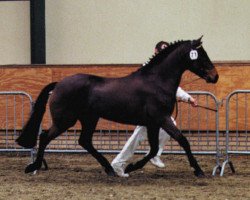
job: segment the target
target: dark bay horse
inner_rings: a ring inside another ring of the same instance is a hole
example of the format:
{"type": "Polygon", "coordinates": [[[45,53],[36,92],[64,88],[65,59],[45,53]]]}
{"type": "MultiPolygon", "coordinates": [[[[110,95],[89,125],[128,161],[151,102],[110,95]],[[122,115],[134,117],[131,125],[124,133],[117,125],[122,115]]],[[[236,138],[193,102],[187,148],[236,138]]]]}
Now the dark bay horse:
{"type": "Polygon", "coordinates": [[[78,74],[64,78],[61,82],[48,84],[40,93],[34,106],[33,112],[17,141],[18,144],[27,148],[33,148],[36,144],[40,124],[44,115],[48,98],[53,123],[49,130],[40,134],[40,140],[37,155],[35,162],[27,166],[25,170],[26,173],[32,172],[41,168],[45,149],[49,142],[64,132],[71,127],[79,120],[82,126],[82,131],[79,140],[79,144],[84,148],[104,167],[105,171],[108,175],[115,175],[114,171],[107,159],[95,149],[92,143],[92,138],[95,128],[100,117],[117,122],[129,124],[146,126],[148,131],[148,140],[151,148],[149,154],[139,161],[134,164],[129,164],[125,170],[126,173],[130,172],[143,167],[148,161],[156,155],[158,151],[159,129],[162,128],[183,147],[196,176],[203,176],[204,174],[193,155],[191,151],[189,143],[172,122],[171,117],[176,100],[176,91],[184,71],[189,70],[205,80],[209,83],[216,83],[219,76],[214,66],[202,46],[201,38],[195,40],[179,41],[172,44],[151,59],[146,65],[129,75],[121,78],[105,78],[97,76],[84,74],[78,74]],[[53,92],[49,99],[49,94],[53,89],[53,92]]]}

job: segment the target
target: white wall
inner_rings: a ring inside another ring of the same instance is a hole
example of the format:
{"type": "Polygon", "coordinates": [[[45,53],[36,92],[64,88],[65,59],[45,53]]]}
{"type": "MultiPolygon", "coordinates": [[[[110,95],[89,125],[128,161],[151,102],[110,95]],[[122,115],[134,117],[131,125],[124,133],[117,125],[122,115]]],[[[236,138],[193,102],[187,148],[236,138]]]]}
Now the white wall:
{"type": "Polygon", "coordinates": [[[152,54],[155,43],[161,40],[165,40],[172,41],[180,39],[193,39],[204,35],[204,46],[212,60],[250,60],[250,0],[208,0],[114,0],[93,0],[89,1],[77,0],[46,0],[47,46],[47,63],[142,63],[152,54]]]}
{"type": "MultiPolygon", "coordinates": [[[[136,63],[143,63],[153,52],[153,48],[156,42],[163,40],[172,41],[180,39],[194,39],[204,35],[204,46],[212,60],[217,61],[245,60],[250,60],[250,0],[244,0],[145,0],[46,0],[46,55],[48,64],[85,64],[136,63]]],[[[30,63],[30,34],[29,11],[29,1],[9,1],[5,2],[0,2],[0,64],[21,64],[30,63]]]]}
{"type": "Polygon", "coordinates": [[[30,64],[30,22],[29,5],[29,1],[3,1],[5,2],[0,1],[0,64],[30,64]]]}

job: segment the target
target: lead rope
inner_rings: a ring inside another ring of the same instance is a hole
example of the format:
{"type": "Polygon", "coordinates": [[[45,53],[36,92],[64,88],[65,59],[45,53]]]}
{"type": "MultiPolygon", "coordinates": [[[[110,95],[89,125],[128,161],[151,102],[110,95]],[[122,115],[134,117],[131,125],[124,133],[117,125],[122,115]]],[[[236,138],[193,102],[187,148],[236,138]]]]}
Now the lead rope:
{"type": "MultiPolygon", "coordinates": [[[[176,109],[174,110],[176,110],[174,119],[176,122],[176,120],[178,116],[178,100],[176,100],[175,105],[176,109]]],[[[209,107],[199,105],[195,106],[198,107],[202,108],[216,112],[217,112],[217,110],[209,107]]],[[[182,86],[192,83],[202,78],[199,77],[191,81],[184,84],[182,84],[182,86]]],[[[184,103],[191,103],[189,101],[187,102],[184,103]]],[[[185,101],[181,101],[183,102],[185,101]]]]}
{"type": "MultiPolygon", "coordinates": [[[[218,112],[218,110],[216,109],[205,106],[199,105],[194,106],[197,107],[198,107],[206,109],[214,112],[218,112]]],[[[178,102],[177,100],[175,104],[176,107],[176,111],[174,119],[176,121],[178,114],[178,102]]],[[[188,103],[190,102],[181,101],[180,102],[188,103]]]]}

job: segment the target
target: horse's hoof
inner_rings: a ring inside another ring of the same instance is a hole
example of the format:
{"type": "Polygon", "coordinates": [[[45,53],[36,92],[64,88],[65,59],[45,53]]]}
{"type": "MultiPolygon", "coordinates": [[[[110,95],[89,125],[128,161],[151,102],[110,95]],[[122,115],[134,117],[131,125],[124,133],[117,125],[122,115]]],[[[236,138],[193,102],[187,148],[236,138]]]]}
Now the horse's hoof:
{"type": "Polygon", "coordinates": [[[26,173],[30,173],[35,172],[35,171],[40,169],[42,167],[40,166],[36,163],[31,163],[33,164],[30,164],[26,167],[25,172],[26,173]]]}
{"type": "Polygon", "coordinates": [[[194,172],[195,176],[199,178],[201,178],[205,177],[205,175],[203,171],[201,170],[197,170],[195,171],[194,172]]]}
{"type": "Polygon", "coordinates": [[[117,176],[115,172],[114,171],[112,172],[107,173],[107,175],[113,177],[117,176]]]}
{"type": "Polygon", "coordinates": [[[134,171],[134,164],[130,163],[129,166],[128,164],[124,172],[126,173],[126,174],[131,172],[134,171]]]}
{"type": "Polygon", "coordinates": [[[44,158],[42,163],[44,164],[44,171],[47,171],[48,169],[48,165],[45,159],[44,158]]]}
{"type": "Polygon", "coordinates": [[[115,171],[112,169],[114,168],[110,169],[105,169],[106,174],[109,176],[115,177],[116,175],[115,171]]]}

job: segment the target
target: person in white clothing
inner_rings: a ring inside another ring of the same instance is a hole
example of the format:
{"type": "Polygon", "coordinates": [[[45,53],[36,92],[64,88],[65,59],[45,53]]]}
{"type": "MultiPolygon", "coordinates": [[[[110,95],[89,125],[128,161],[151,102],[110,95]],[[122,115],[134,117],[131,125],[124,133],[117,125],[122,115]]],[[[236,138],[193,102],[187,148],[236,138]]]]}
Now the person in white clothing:
{"type": "MultiPolygon", "coordinates": [[[[128,177],[129,175],[125,173],[124,172],[127,162],[127,161],[131,159],[138,145],[147,138],[147,128],[143,126],[137,126],[134,131],[132,135],[126,143],[122,150],[114,159],[111,164],[118,176],[123,177],[128,177]]],[[[152,164],[153,164],[158,167],[165,167],[165,164],[161,161],[160,157],[164,149],[164,148],[166,141],[170,139],[170,136],[162,129],[160,129],[159,134],[159,148],[158,152],[156,156],[150,160],[152,164]]],[[[197,101],[191,96],[182,89],[179,86],[177,90],[176,96],[178,99],[183,101],[188,102],[192,105],[195,106],[197,105],[197,101]]],[[[155,53],[157,53],[168,46],[168,42],[161,41],[156,45],[155,49],[155,53]]],[[[176,126],[176,121],[172,118],[173,121],[176,126]]]]}

